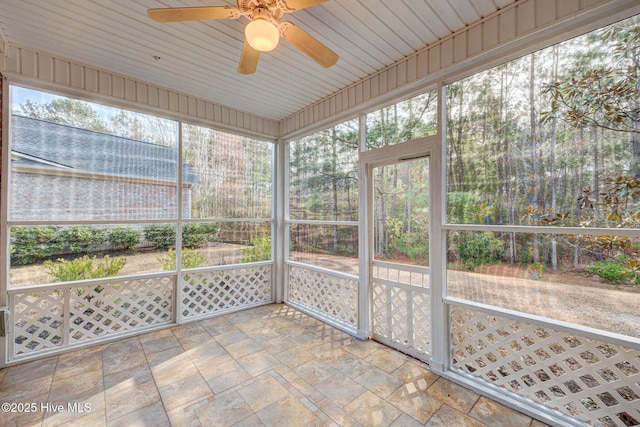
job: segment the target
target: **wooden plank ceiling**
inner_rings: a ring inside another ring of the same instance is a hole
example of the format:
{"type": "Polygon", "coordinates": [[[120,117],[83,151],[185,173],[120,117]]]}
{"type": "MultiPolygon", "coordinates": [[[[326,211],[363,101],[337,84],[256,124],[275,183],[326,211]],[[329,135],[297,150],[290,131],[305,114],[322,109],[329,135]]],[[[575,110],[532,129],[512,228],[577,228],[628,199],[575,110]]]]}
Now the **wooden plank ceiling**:
{"type": "Polygon", "coordinates": [[[233,0],[0,0],[0,30],[5,41],[20,46],[31,48],[213,101],[219,104],[274,120],[280,120],[474,22],[517,0],[333,0],[287,15],[283,19],[293,21],[341,56],[336,65],[328,69],[323,68],[286,41],[282,41],[274,51],[261,54],[256,74],[238,75],[237,68],[247,19],[174,23],[158,23],[148,18],[146,12],[148,8],[167,7],[237,5],[233,0]]]}

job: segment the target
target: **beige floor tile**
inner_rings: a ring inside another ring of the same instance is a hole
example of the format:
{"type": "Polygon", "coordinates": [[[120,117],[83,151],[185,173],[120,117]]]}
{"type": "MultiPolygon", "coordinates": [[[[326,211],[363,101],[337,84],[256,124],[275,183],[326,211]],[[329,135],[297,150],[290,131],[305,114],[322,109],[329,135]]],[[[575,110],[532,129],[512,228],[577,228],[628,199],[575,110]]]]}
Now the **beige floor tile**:
{"type": "Polygon", "coordinates": [[[171,425],[168,417],[161,402],[157,402],[144,407],[115,419],[109,421],[109,427],[170,427],[171,425]]]}
{"type": "Polygon", "coordinates": [[[46,402],[51,386],[53,379],[53,375],[36,378],[29,381],[13,384],[5,379],[0,385],[0,403],[37,402],[37,403],[46,402]],[[44,400],[40,399],[43,394],[44,396],[44,400]]]}
{"type": "Polygon", "coordinates": [[[231,344],[245,340],[250,337],[243,332],[234,327],[233,327],[229,331],[215,336],[216,341],[225,347],[231,344]]]}
{"type": "Polygon", "coordinates": [[[151,354],[145,354],[149,367],[152,368],[162,365],[170,361],[174,358],[179,357],[183,357],[185,354],[184,349],[180,346],[176,346],[162,351],[151,354]]]}
{"type": "Polygon", "coordinates": [[[98,372],[102,373],[103,367],[103,360],[101,352],[94,352],[89,354],[77,355],[72,353],[74,357],[64,357],[60,359],[56,367],[56,370],[54,376],[54,380],[66,377],[75,376],[84,373],[93,373],[98,372]]]}
{"type": "MultiPolygon", "coordinates": [[[[389,427],[421,427],[425,425],[414,418],[403,412],[389,427]]],[[[455,425],[447,426],[448,427],[460,427],[455,425]]]]}
{"type": "Polygon", "coordinates": [[[29,381],[43,377],[48,377],[52,378],[58,363],[58,356],[57,356],[13,366],[2,370],[5,374],[0,383],[0,390],[2,389],[2,385],[11,384],[17,384],[29,381]]]}
{"type": "Polygon", "coordinates": [[[456,409],[464,413],[468,413],[478,400],[480,396],[477,394],[444,378],[439,378],[427,391],[428,394],[456,409]]]}
{"type": "Polygon", "coordinates": [[[343,409],[364,426],[387,426],[394,422],[401,414],[402,412],[398,409],[378,396],[371,392],[367,391],[346,406],[343,409]]]}
{"type": "Polygon", "coordinates": [[[283,420],[287,420],[286,427],[304,426],[316,419],[316,415],[306,406],[297,399],[292,396],[288,396],[272,403],[256,413],[258,417],[267,427],[274,426],[283,426],[283,420]]]}
{"type": "Polygon", "coordinates": [[[343,345],[343,349],[361,358],[365,358],[379,349],[383,348],[381,345],[369,340],[367,341],[360,340],[356,338],[352,338],[348,344],[343,345]]]}
{"type": "Polygon", "coordinates": [[[373,367],[356,378],[356,381],[379,396],[385,398],[395,391],[405,383],[395,376],[384,371],[376,367],[373,367]]]}
{"type": "Polygon", "coordinates": [[[282,374],[282,375],[288,382],[292,386],[295,391],[311,401],[311,402],[316,403],[327,398],[323,394],[307,381],[295,372],[295,371],[291,370],[282,374]]]}
{"type": "Polygon", "coordinates": [[[233,425],[232,427],[265,427],[264,423],[259,419],[257,415],[254,414],[250,416],[233,425]]]}
{"type": "Polygon", "coordinates": [[[340,407],[344,407],[365,392],[367,389],[355,381],[344,375],[340,374],[336,374],[315,386],[321,393],[340,407]]]}
{"type": "Polygon", "coordinates": [[[351,353],[347,352],[346,354],[337,357],[331,364],[331,366],[353,379],[358,377],[373,368],[373,366],[367,362],[351,353]]]}
{"type": "Polygon", "coordinates": [[[54,378],[50,391],[50,401],[63,402],[84,399],[104,391],[104,382],[101,370],[90,373],[82,373],[79,375],[66,377],[58,379],[54,378]]]}
{"type": "Polygon", "coordinates": [[[212,393],[206,382],[202,378],[198,372],[194,375],[189,377],[183,377],[173,382],[166,386],[159,388],[159,392],[166,410],[168,411],[192,402],[200,401],[212,393]]]}
{"type": "Polygon", "coordinates": [[[42,427],[55,427],[59,426],[70,427],[80,427],[89,426],[94,427],[107,426],[105,409],[104,407],[99,409],[93,409],[89,412],[76,414],[76,417],[69,419],[62,416],[58,417],[48,417],[43,420],[42,427]]]}
{"type": "Polygon", "coordinates": [[[115,356],[107,359],[103,358],[103,372],[106,377],[121,371],[126,371],[132,369],[140,368],[147,365],[147,360],[142,350],[115,356]]]}
{"type": "Polygon", "coordinates": [[[264,327],[251,333],[251,338],[255,341],[261,344],[272,339],[277,338],[282,336],[271,328],[264,327]]]}
{"type": "Polygon", "coordinates": [[[294,342],[299,346],[306,350],[310,350],[324,343],[322,339],[318,336],[312,333],[307,332],[307,333],[302,334],[295,337],[294,342]]]}
{"type": "Polygon", "coordinates": [[[268,351],[273,355],[275,355],[295,347],[296,345],[294,341],[278,334],[277,336],[261,343],[264,349],[268,351]]]}
{"type": "Polygon", "coordinates": [[[199,375],[199,371],[186,353],[183,352],[173,357],[168,359],[162,363],[152,367],[151,370],[156,384],[159,388],[167,386],[179,380],[196,375],[199,375]]]}
{"type": "Polygon", "coordinates": [[[332,422],[339,426],[344,427],[349,427],[354,426],[358,423],[354,418],[333,402],[329,399],[325,398],[315,404],[329,417],[332,422]]]}
{"type": "Polygon", "coordinates": [[[344,357],[350,353],[337,346],[333,344],[325,341],[322,345],[317,346],[310,350],[313,355],[320,360],[333,365],[333,361],[334,362],[342,357],[344,357]]]}
{"type": "Polygon", "coordinates": [[[106,393],[106,411],[107,421],[109,422],[122,416],[136,411],[157,402],[161,402],[160,396],[153,381],[149,381],[126,389],[106,393]]]}
{"type": "Polygon", "coordinates": [[[392,373],[404,382],[414,384],[415,387],[421,390],[427,390],[439,377],[438,375],[428,370],[428,369],[410,361],[406,362],[392,373]]]}
{"type": "Polygon", "coordinates": [[[277,354],[276,358],[291,369],[295,369],[295,368],[308,362],[314,359],[314,356],[303,348],[295,346],[277,354]]]}
{"type": "Polygon", "coordinates": [[[149,367],[145,361],[145,364],[115,373],[104,377],[104,385],[106,393],[114,393],[121,390],[151,381],[153,381],[153,376],[149,367]]]}
{"type": "Polygon", "coordinates": [[[239,385],[253,378],[245,370],[239,367],[226,372],[221,375],[214,378],[208,379],[206,381],[212,391],[216,395],[239,385]]]}
{"type": "Polygon", "coordinates": [[[401,386],[386,399],[387,401],[411,416],[423,424],[427,422],[440,407],[442,402],[426,394],[425,390],[421,390],[415,387],[414,384],[409,383],[401,386]]]}
{"type": "Polygon", "coordinates": [[[202,426],[230,426],[241,421],[249,416],[253,415],[253,411],[241,396],[236,392],[232,392],[216,398],[214,401],[196,409],[195,413],[202,426]]]}
{"type": "Polygon", "coordinates": [[[490,427],[529,427],[533,419],[525,415],[517,412],[484,397],[480,397],[476,403],[468,414],[471,417],[490,427]]]}
{"type": "Polygon", "coordinates": [[[316,359],[314,359],[306,363],[295,368],[294,371],[312,385],[315,385],[338,373],[338,371],[326,363],[316,359]]]}
{"type": "Polygon", "coordinates": [[[223,317],[215,317],[198,322],[208,333],[214,337],[231,331],[237,329],[223,317]]]}
{"type": "Polygon", "coordinates": [[[405,363],[406,359],[391,351],[384,349],[380,349],[367,356],[364,360],[381,369],[388,373],[391,373],[405,363]]]}
{"type": "Polygon", "coordinates": [[[194,363],[203,377],[207,381],[219,377],[233,370],[241,368],[237,361],[225,352],[224,355],[209,360],[201,361],[194,363]]]}
{"type": "Polygon", "coordinates": [[[241,367],[249,373],[250,375],[255,376],[272,368],[280,362],[265,350],[261,350],[243,357],[237,360],[241,367]]]}
{"type": "Polygon", "coordinates": [[[212,336],[207,332],[203,330],[202,333],[195,334],[190,336],[186,336],[177,338],[181,346],[187,351],[189,351],[204,346],[212,344],[218,344],[212,336]]]}
{"type": "Polygon", "coordinates": [[[265,321],[261,319],[251,318],[250,320],[243,322],[234,324],[235,327],[243,332],[248,335],[253,336],[257,332],[265,327],[265,321]]]}
{"type": "Polygon", "coordinates": [[[252,354],[259,351],[263,349],[262,346],[251,339],[246,339],[241,341],[240,341],[224,346],[225,350],[232,356],[236,359],[252,354]]]}
{"type": "Polygon", "coordinates": [[[142,337],[141,340],[142,346],[144,351],[147,356],[151,354],[157,353],[171,348],[177,347],[181,347],[179,341],[172,335],[162,336],[155,339],[142,341],[142,337]]]}
{"type": "Polygon", "coordinates": [[[81,426],[84,419],[99,422],[97,421],[102,420],[103,424],[106,420],[105,405],[105,393],[103,391],[96,393],[90,393],[69,398],[56,399],[54,396],[49,396],[49,401],[54,405],[62,405],[63,411],[50,411],[45,414],[43,425],[62,425],[69,424],[81,426]],[[90,417],[96,414],[101,414],[98,418],[90,417]]]}
{"type": "Polygon", "coordinates": [[[264,374],[253,381],[248,382],[242,387],[237,390],[237,391],[245,400],[255,413],[274,402],[289,396],[291,395],[283,385],[278,382],[275,378],[268,374],[264,374]]]}
{"type": "Polygon", "coordinates": [[[130,337],[107,344],[102,348],[103,360],[123,355],[137,351],[142,350],[142,346],[138,337],[130,337]]]}
{"type": "Polygon", "coordinates": [[[184,338],[188,338],[192,336],[199,335],[205,333],[209,334],[204,327],[200,322],[190,322],[174,327],[170,329],[174,336],[180,341],[184,338]]]}
{"type": "Polygon", "coordinates": [[[198,346],[187,351],[188,355],[196,366],[198,366],[206,364],[214,359],[227,354],[226,350],[216,341],[214,341],[205,343],[198,346]]]}
{"type": "Polygon", "coordinates": [[[452,426],[461,427],[483,427],[483,424],[447,405],[443,404],[440,408],[425,425],[427,427],[448,427],[452,426]]]}
{"type": "MultiPolygon", "coordinates": [[[[44,413],[38,407],[37,410],[33,412],[29,411],[17,412],[3,412],[0,418],[0,424],[4,426],[15,426],[19,427],[26,426],[30,427],[33,426],[40,426],[44,417],[44,413]]],[[[42,403],[47,401],[47,395],[40,395],[27,402],[33,402],[39,405],[42,403]]],[[[2,400],[2,404],[8,400],[2,400]]],[[[25,401],[18,401],[24,403],[25,401]]]]}

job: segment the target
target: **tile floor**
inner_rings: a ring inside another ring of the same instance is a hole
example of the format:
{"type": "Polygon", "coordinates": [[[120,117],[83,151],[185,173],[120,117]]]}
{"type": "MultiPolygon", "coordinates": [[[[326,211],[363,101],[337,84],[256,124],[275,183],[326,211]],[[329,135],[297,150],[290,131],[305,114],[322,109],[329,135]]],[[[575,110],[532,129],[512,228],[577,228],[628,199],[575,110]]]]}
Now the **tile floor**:
{"type": "Polygon", "coordinates": [[[419,426],[545,426],[539,422],[478,395],[430,372],[425,364],[373,341],[361,341],[287,306],[274,304],[183,325],[0,370],[0,402],[27,403],[32,412],[0,412],[0,426],[204,426],[419,426]]]}

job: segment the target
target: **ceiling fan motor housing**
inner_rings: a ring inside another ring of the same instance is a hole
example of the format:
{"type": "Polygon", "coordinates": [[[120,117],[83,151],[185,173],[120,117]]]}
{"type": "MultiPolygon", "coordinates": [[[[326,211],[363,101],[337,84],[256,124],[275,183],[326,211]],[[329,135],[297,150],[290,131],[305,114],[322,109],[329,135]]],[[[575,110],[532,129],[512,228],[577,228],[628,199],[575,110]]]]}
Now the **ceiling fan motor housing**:
{"type": "Polygon", "coordinates": [[[289,11],[285,3],[281,0],[237,0],[238,8],[243,16],[244,15],[252,21],[258,18],[265,19],[271,22],[277,22],[285,13],[289,11]]]}

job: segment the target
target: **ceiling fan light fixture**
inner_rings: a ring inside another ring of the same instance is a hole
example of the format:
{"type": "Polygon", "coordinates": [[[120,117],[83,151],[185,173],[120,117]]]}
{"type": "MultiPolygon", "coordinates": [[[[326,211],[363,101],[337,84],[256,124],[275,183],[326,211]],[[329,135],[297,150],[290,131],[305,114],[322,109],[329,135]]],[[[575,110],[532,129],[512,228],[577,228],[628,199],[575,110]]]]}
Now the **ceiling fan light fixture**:
{"type": "Polygon", "coordinates": [[[250,22],[245,28],[245,36],[248,43],[254,49],[263,52],[271,51],[278,45],[280,33],[277,27],[273,24],[264,19],[259,18],[250,22]]]}

